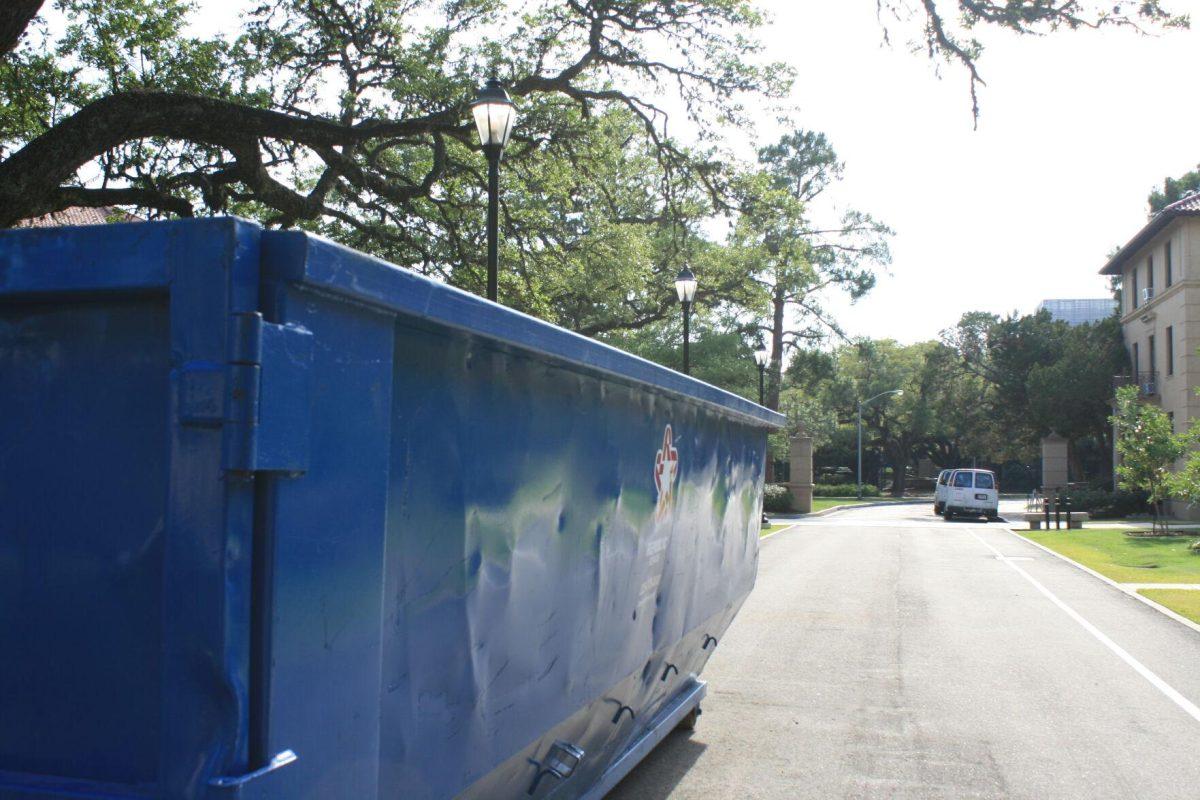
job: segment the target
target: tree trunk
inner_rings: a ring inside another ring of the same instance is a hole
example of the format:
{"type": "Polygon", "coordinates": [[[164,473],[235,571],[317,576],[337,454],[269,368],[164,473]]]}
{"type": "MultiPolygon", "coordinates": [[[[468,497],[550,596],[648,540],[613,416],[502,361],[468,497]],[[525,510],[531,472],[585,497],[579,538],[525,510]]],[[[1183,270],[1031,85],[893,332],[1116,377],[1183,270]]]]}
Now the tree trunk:
{"type": "Polygon", "coordinates": [[[44,0],[8,0],[0,10],[0,56],[7,54],[15,48],[19,41],[20,37],[43,4],[44,0]]]}
{"type": "Polygon", "coordinates": [[[889,448],[889,455],[893,471],[893,481],[890,495],[895,498],[903,498],[906,487],[906,470],[909,459],[909,449],[897,444],[894,448],[889,448]]]}
{"type": "MultiPolygon", "coordinates": [[[[770,350],[770,360],[766,374],[765,403],[767,408],[778,411],[779,407],[782,363],[783,355],[784,313],[786,304],[782,289],[776,286],[772,299],[773,310],[772,325],[772,338],[770,350]]],[[[766,472],[766,479],[768,483],[775,481],[775,473],[773,460],[768,453],[766,472]]]]}
{"type": "Polygon", "coordinates": [[[784,343],[786,299],[782,288],[777,285],[772,295],[772,338],[770,356],[770,361],[767,373],[767,383],[765,395],[766,407],[778,411],[780,397],[782,364],[784,353],[784,343]]]}

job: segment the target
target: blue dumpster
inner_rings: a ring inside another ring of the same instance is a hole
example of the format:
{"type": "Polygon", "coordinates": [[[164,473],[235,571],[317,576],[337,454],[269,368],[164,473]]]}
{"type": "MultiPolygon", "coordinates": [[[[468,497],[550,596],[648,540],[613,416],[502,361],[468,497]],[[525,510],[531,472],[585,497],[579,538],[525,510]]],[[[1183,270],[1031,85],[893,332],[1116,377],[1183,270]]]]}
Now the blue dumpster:
{"type": "Polygon", "coordinates": [[[319,798],[600,798],[669,731],[692,715],[705,691],[697,676],[754,583],[767,434],[782,417],[706,384],[299,231],[271,232],[235,219],[0,232],[0,798],[319,798]]]}

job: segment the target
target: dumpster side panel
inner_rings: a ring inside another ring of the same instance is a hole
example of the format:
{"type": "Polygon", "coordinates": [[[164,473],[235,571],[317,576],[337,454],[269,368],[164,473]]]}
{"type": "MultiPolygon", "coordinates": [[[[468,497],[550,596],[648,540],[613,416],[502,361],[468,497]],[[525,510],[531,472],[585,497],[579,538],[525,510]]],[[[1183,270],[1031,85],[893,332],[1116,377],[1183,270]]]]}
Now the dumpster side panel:
{"type": "Polygon", "coordinates": [[[406,798],[527,798],[550,746],[559,738],[586,751],[574,776],[567,782],[541,781],[532,796],[581,797],[679,698],[697,695],[695,678],[754,583],[766,436],[777,415],[661,368],[334,245],[287,232],[263,239],[269,317],[277,323],[302,325],[315,335],[311,467],[305,475],[274,480],[262,528],[270,539],[269,706],[265,729],[272,746],[297,749],[288,798],[391,796],[400,791],[406,798]]]}
{"type": "Polygon", "coordinates": [[[229,319],[231,312],[257,308],[258,228],[233,220],[0,232],[0,507],[0,694],[0,797],[200,797],[211,777],[247,769],[248,602],[253,486],[220,471],[229,319]]]}
{"type": "MultiPolygon", "coordinates": [[[[591,711],[573,722],[575,742],[589,753],[581,775],[613,758],[691,672],[698,672],[713,648],[700,649],[707,632],[718,636],[753,584],[757,553],[757,505],[766,432],[724,420],[698,406],[596,378],[537,357],[498,349],[487,341],[400,322],[397,335],[385,595],[382,786],[403,788],[413,798],[456,797],[514,754],[586,707],[591,711]],[[664,457],[676,476],[655,482],[656,466],[664,457]],[[674,645],[691,637],[681,652],[674,645]]],[[[473,787],[471,797],[516,797],[526,792],[538,770],[528,764],[473,787]]]]}

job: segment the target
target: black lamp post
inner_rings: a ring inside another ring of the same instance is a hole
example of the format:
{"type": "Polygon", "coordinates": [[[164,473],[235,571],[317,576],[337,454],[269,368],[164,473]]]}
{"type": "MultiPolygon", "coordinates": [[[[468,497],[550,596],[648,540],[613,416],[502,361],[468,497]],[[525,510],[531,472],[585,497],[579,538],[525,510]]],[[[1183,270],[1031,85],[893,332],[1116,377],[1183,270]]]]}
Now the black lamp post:
{"type": "Polygon", "coordinates": [[[769,353],[765,347],[761,344],[754,354],[755,361],[758,367],[759,377],[759,405],[765,405],[765,371],[770,359],[769,353]]]}
{"type": "Polygon", "coordinates": [[[489,162],[487,231],[488,253],[487,299],[497,301],[498,273],[498,214],[499,164],[517,116],[515,106],[501,83],[493,78],[480,90],[471,106],[483,150],[489,162]]]}
{"type": "Polygon", "coordinates": [[[690,325],[690,309],[695,296],[697,285],[696,277],[688,267],[684,266],[675,279],[675,286],[678,298],[682,306],[683,320],[683,374],[690,374],[690,357],[689,353],[690,325]]]}

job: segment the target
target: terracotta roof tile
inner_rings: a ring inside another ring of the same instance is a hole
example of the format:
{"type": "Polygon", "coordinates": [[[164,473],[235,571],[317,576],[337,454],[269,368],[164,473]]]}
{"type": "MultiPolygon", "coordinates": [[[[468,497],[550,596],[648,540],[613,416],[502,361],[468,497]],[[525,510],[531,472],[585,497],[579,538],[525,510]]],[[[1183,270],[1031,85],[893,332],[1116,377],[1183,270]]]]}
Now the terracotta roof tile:
{"type": "Polygon", "coordinates": [[[42,216],[22,220],[13,227],[20,228],[41,228],[71,226],[100,225],[115,221],[124,222],[142,221],[140,218],[113,207],[68,207],[68,208],[42,216]]]}
{"type": "Polygon", "coordinates": [[[1194,192],[1163,208],[1160,213],[1180,211],[1185,212],[1200,212],[1200,192],[1194,192]]]}

